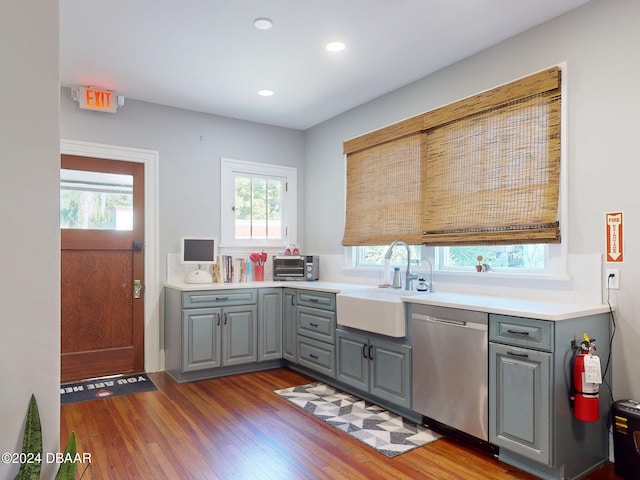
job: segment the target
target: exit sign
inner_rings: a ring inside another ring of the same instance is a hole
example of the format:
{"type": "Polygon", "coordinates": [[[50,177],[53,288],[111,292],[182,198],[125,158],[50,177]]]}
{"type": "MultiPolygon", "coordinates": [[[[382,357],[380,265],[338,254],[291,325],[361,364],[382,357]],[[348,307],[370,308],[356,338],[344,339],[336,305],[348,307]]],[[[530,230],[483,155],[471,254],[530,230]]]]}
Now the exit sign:
{"type": "Polygon", "coordinates": [[[72,93],[74,100],[78,101],[80,108],[89,110],[100,111],[115,113],[119,105],[122,101],[119,102],[120,98],[111,91],[101,89],[93,87],[79,87],[73,89],[72,93]]]}

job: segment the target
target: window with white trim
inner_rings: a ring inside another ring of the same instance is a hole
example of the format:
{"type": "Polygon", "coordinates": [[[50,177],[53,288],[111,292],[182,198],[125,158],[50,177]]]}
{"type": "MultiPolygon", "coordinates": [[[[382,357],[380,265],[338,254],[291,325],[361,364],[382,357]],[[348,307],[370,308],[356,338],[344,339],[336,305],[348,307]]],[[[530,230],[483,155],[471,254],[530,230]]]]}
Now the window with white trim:
{"type": "Polygon", "coordinates": [[[280,247],[297,242],[297,168],[289,167],[221,158],[221,247],[280,247]]]}

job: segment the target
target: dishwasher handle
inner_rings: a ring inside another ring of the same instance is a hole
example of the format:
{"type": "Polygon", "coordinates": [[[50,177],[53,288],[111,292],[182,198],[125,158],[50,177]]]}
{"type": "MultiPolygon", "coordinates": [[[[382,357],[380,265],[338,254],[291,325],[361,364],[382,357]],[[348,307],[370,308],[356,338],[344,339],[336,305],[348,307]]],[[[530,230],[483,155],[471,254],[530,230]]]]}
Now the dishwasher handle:
{"type": "Polygon", "coordinates": [[[414,320],[446,325],[451,326],[458,327],[481,330],[488,330],[488,324],[461,320],[445,319],[417,313],[412,314],[412,319],[414,320]]]}

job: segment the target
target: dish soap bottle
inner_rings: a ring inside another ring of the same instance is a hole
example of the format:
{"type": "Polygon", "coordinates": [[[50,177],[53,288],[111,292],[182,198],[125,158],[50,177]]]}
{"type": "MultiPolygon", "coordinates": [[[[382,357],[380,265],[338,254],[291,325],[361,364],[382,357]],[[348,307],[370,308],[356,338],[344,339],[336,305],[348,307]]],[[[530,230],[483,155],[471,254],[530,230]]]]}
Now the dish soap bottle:
{"type": "Polygon", "coordinates": [[[399,289],[401,288],[400,271],[400,267],[394,265],[393,270],[394,268],[393,277],[392,288],[399,289]]]}

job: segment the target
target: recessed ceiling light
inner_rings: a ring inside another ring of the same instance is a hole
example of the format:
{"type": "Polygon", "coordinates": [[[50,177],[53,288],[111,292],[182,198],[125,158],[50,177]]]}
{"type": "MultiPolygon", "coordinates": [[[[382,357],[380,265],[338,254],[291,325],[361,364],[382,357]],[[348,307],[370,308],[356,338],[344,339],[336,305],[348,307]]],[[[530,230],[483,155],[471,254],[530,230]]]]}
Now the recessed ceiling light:
{"type": "Polygon", "coordinates": [[[266,97],[273,96],[274,94],[273,90],[263,89],[258,91],[258,95],[266,97]]]}
{"type": "Polygon", "coordinates": [[[343,50],[347,47],[344,43],[340,42],[331,42],[326,45],[326,49],[331,52],[338,52],[343,50]]]}
{"type": "Polygon", "coordinates": [[[255,28],[261,30],[268,30],[272,28],[273,24],[272,20],[268,18],[264,17],[260,17],[255,19],[253,23],[255,28]]]}

